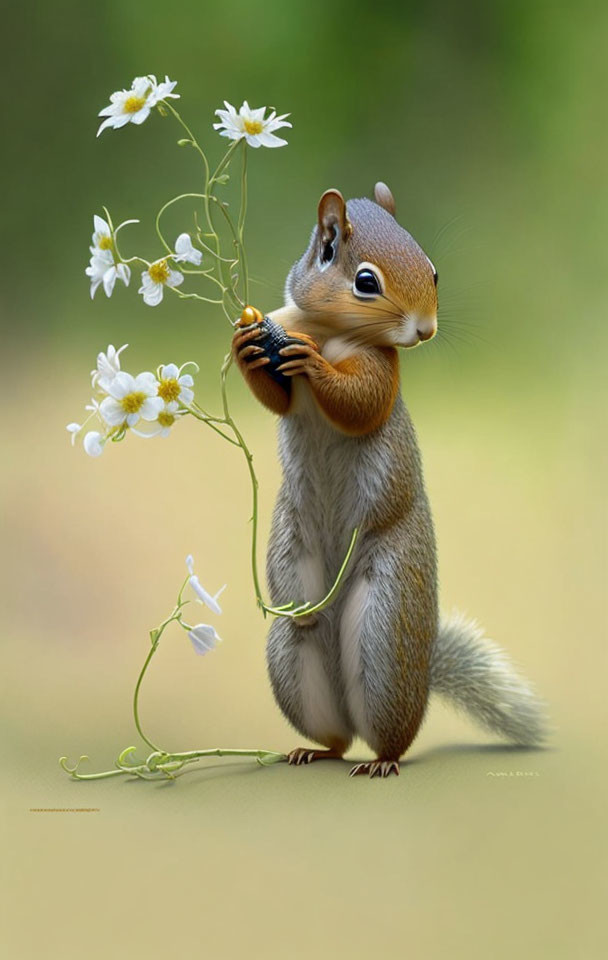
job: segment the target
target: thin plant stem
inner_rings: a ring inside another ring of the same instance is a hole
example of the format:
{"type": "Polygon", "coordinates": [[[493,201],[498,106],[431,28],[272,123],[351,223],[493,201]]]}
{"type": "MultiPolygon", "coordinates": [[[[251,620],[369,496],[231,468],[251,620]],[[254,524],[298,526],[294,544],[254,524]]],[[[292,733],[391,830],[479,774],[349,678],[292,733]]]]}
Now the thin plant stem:
{"type": "Polygon", "coordinates": [[[139,704],[138,704],[140,688],[150,662],[158,647],[158,640],[153,645],[149,651],[139,675],[135,688],[133,700],[133,710],[135,725],[141,737],[153,750],[157,751],[161,749],[157,746],[144,734],[140,724],[139,715],[139,704]]]}
{"type": "Polygon", "coordinates": [[[246,142],[243,140],[243,157],[241,183],[241,202],[238,223],[238,250],[241,263],[241,272],[243,287],[243,291],[245,304],[247,304],[249,299],[249,288],[247,258],[244,243],[244,227],[247,209],[248,198],[247,189],[247,156],[248,154],[246,142]]]}

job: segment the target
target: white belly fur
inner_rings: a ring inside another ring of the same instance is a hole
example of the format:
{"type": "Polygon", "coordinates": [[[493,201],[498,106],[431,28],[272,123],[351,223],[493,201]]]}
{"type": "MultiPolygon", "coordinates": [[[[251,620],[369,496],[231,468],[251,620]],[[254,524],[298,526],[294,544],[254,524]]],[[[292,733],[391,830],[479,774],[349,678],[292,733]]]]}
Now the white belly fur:
{"type": "Polygon", "coordinates": [[[335,692],[331,688],[321,657],[313,636],[307,637],[303,630],[300,651],[300,667],[301,699],[305,727],[309,731],[311,738],[329,747],[333,746],[342,741],[346,746],[353,736],[346,726],[337,708],[335,692]]]}
{"type": "Polygon", "coordinates": [[[372,736],[366,709],[361,662],[361,652],[360,643],[364,619],[369,597],[369,585],[366,579],[362,577],[353,584],[346,599],[340,622],[340,642],[341,666],[347,705],[356,734],[369,744],[372,736]]]}

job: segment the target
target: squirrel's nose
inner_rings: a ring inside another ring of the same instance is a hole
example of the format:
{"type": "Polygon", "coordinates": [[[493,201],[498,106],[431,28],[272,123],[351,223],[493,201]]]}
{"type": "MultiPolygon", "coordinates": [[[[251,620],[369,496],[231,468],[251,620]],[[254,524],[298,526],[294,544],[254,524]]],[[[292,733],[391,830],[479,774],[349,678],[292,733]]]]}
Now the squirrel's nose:
{"type": "Polygon", "coordinates": [[[421,342],[431,339],[435,335],[437,327],[436,317],[430,317],[418,322],[417,327],[417,334],[421,342]]]}

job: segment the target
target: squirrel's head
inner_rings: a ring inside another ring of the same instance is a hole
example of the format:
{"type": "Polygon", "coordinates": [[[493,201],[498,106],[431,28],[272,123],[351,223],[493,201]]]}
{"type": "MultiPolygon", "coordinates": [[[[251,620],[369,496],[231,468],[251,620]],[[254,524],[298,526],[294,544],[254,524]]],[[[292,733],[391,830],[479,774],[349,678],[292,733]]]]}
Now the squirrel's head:
{"type": "Polygon", "coordinates": [[[333,188],[325,192],[318,203],[318,221],[305,254],[292,268],[286,282],[286,296],[309,316],[326,336],[341,336],[360,343],[412,347],[434,335],[437,327],[437,273],[432,263],[409,233],[394,219],[395,205],[390,189],[379,181],[374,190],[375,202],[364,198],[345,201],[341,193],[333,188]]]}

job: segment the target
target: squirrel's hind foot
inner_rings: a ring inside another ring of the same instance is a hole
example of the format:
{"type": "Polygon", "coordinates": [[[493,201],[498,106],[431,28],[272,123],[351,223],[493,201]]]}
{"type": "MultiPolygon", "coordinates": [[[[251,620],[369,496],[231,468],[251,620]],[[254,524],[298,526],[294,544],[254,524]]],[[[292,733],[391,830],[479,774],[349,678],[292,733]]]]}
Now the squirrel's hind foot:
{"type": "Polygon", "coordinates": [[[388,777],[392,773],[399,775],[400,771],[399,762],[394,760],[382,760],[376,759],[376,760],[358,763],[351,768],[349,775],[352,777],[360,775],[369,774],[370,779],[376,776],[384,778],[388,777]]]}
{"type": "Polygon", "coordinates": [[[322,749],[296,748],[288,753],[288,764],[295,765],[309,764],[315,760],[326,759],[342,759],[342,753],[333,749],[322,749]]]}

